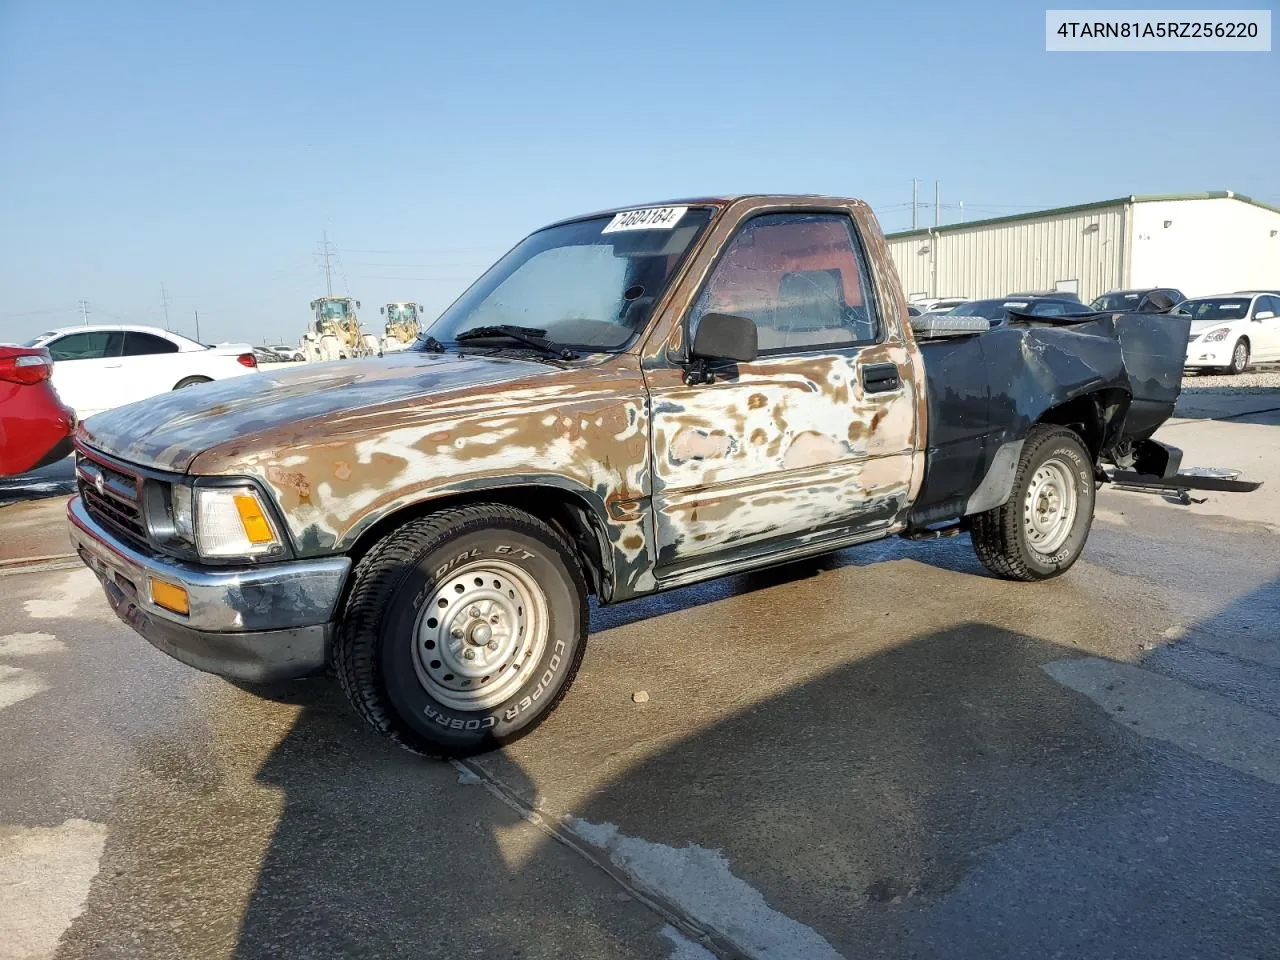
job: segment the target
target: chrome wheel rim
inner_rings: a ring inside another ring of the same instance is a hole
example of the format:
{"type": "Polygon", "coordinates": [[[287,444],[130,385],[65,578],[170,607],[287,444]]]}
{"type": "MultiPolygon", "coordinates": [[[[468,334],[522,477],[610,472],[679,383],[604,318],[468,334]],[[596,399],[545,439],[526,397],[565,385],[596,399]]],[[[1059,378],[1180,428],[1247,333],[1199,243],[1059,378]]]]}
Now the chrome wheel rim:
{"type": "Polygon", "coordinates": [[[431,597],[418,614],[414,638],[414,667],[421,685],[435,700],[455,709],[467,711],[488,709],[509,699],[537,668],[549,637],[549,606],[545,593],[529,573],[507,561],[485,560],[464,565],[438,582],[431,597]]]}
{"type": "Polygon", "coordinates": [[[1242,370],[1246,364],[1247,358],[1247,350],[1243,342],[1236,345],[1233,359],[1234,365],[1236,369],[1242,370]]]}
{"type": "Polygon", "coordinates": [[[1073,528],[1078,508],[1078,497],[1073,480],[1071,466],[1060,458],[1054,457],[1039,466],[1031,478],[1024,504],[1024,531],[1029,545],[1041,554],[1052,554],[1066,542],[1073,528]]]}

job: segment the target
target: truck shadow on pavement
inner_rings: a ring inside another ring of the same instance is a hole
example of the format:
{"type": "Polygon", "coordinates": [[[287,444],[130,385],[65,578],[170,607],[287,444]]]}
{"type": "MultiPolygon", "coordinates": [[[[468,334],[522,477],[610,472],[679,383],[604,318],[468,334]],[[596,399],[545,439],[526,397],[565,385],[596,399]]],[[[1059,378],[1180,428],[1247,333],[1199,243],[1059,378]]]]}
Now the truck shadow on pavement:
{"type": "MultiPolygon", "coordinates": [[[[633,838],[670,867],[674,901],[691,896],[691,912],[733,917],[740,886],[680,893],[680,862],[698,849],[722,851],[727,870],[761,895],[768,908],[734,932],[749,955],[787,935],[777,918],[809,929],[790,956],[897,957],[1150,956],[1260,956],[1277,935],[1275,852],[1280,846],[1276,789],[1138,737],[1047,675],[1042,665],[1080,652],[980,623],[965,623],[845,665],[688,733],[604,783],[588,783],[587,801],[558,809],[556,785],[536,771],[561,769],[558,723],[477,764],[524,801],[615,833],[603,855],[644,872],[616,838],[633,838]]],[[[658,918],[624,897],[603,874],[544,835],[529,839],[529,826],[477,786],[460,784],[452,767],[398,754],[355,726],[332,686],[299,687],[300,717],[258,773],[258,781],[282,792],[283,806],[240,929],[236,957],[454,957],[669,956],[658,918]]],[[[575,741],[572,758],[589,782],[591,762],[575,741]]]]}

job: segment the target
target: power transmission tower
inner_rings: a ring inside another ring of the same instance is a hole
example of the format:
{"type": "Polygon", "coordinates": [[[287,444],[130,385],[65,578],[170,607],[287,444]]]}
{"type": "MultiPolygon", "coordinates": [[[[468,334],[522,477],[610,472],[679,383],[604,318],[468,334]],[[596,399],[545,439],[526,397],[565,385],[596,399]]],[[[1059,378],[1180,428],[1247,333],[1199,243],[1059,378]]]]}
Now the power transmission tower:
{"type": "Polygon", "coordinates": [[[912,231],[916,230],[918,226],[917,210],[918,204],[918,180],[913,177],[912,184],[912,231]]]}
{"type": "Polygon", "coordinates": [[[935,180],[935,227],[940,226],[940,182],[935,180]]]}
{"type": "Polygon", "coordinates": [[[164,310],[165,326],[166,331],[170,331],[169,306],[169,297],[163,281],[161,288],[162,296],[162,301],[164,310]]]}
{"type": "Polygon", "coordinates": [[[88,325],[88,318],[89,314],[88,303],[87,299],[79,299],[79,306],[83,324],[88,325]]]}
{"type": "Polygon", "coordinates": [[[331,271],[331,258],[333,255],[330,242],[327,239],[327,230],[322,233],[321,250],[320,252],[324,259],[324,266],[326,282],[326,296],[332,296],[331,271]]]}

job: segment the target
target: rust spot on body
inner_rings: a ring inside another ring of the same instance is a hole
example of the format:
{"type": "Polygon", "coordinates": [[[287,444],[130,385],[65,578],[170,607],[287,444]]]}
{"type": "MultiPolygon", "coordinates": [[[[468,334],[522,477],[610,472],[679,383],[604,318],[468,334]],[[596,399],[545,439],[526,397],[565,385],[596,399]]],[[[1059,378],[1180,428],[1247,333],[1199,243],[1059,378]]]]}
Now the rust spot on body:
{"type": "Polygon", "coordinates": [[[783,465],[788,469],[792,469],[820,465],[833,462],[842,458],[844,454],[843,446],[829,436],[815,432],[807,431],[797,436],[783,458],[783,465]]]}
{"type": "Polygon", "coordinates": [[[699,429],[685,429],[678,432],[671,443],[670,454],[672,461],[679,463],[691,460],[722,459],[732,451],[734,446],[732,438],[722,431],[707,431],[699,429]]]}

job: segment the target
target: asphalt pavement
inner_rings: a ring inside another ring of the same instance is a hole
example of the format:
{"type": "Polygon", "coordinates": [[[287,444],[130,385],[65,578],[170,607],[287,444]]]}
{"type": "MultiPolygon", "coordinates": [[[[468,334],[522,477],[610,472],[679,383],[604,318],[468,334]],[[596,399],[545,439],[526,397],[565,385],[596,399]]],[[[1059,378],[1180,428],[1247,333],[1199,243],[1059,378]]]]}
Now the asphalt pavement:
{"type": "MultiPolygon", "coordinates": [[[[997,958],[1280,958],[1280,546],[1272,486],[1252,495],[1214,494],[1190,508],[1104,488],[1087,552],[1069,575],[1044,585],[1005,584],[984,574],[965,537],[926,544],[892,540],[762,574],[735,577],[594,613],[588,654],[571,694],[539,731],[501,752],[452,766],[401,753],[365,731],[327,681],[283,685],[264,699],[170,661],[114,619],[87,570],[9,568],[0,582],[0,958],[516,957],[997,958]]],[[[1227,467],[1248,455],[1253,473],[1280,470],[1279,423],[1254,396],[1251,407],[1192,405],[1167,429],[1192,464],[1227,467]]],[[[0,532],[16,518],[20,504],[0,510],[0,532]]]]}

